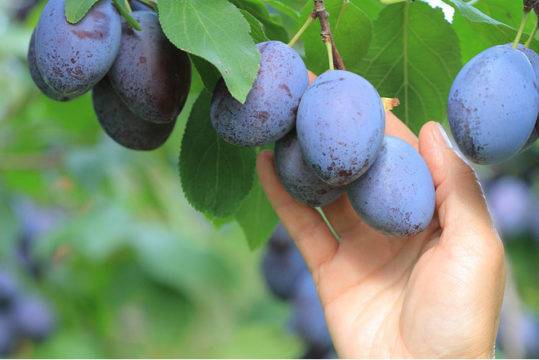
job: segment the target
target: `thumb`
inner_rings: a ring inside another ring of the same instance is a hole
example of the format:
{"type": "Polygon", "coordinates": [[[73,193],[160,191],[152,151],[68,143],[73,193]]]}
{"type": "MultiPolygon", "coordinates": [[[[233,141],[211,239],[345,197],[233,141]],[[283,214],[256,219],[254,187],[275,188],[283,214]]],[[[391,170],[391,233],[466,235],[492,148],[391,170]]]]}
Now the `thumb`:
{"type": "Polygon", "coordinates": [[[421,129],[419,139],[419,149],[431,172],[436,189],[436,198],[439,221],[444,233],[448,235],[446,239],[457,239],[462,242],[465,238],[477,243],[481,239],[499,239],[490,216],[482,189],[473,170],[455,151],[444,129],[439,123],[429,122],[421,129]],[[484,236],[489,233],[496,236],[484,236]]]}

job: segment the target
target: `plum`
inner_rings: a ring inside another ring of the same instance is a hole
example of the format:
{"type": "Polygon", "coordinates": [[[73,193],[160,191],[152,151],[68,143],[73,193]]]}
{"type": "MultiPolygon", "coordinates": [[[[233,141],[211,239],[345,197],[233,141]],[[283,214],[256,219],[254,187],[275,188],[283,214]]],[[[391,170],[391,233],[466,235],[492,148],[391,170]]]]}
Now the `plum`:
{"type": "Polygon", "coordinates": [[[335,201],[343,193],[344,189],[332,186],[324,182],[317,176],[312,168],[305,163],[295,131],[293,131],[277,142],[275,146],[275,165],[277,173],[287,191],[296,199],[310,206],[315,207],[324,206],[335,201]]]}
{"type": "Polygon", "coordinates": [[[53,312],[48,303],[37,297],[23,297],[16,302],[12,314],[12,320],[18,334],[36,341],[41,341],[48,337],[55,327],[55,317],[53,312]]]}
{"type": "MultiPolygon", "coordinates": [[[[529,48],[519,45],[518,49],[524,53],[527,57],[533,67],[536,78],[536,83],[539,84],[539,55],[533,50],[529,48]]],[[[526,144],[525,148],[527,148],[535,142],[539,137],[539,113],[537,121],[536,119],[536,124],[533,132],[526,144]]]]}
{"type": "Polygon", "coordinates": [[[297,52],[282,42],[274,41],[268,41],[257,45],[261,57],[259,73],[243,105],[233,98],[222,79],[218,83],[214,91],[211,106],[211,120],[216,131],[227,142],[242,146],[258,146],[272,143],[283,137],[293,128],[300,99],[308,85],[308,73],[303,61],[297,52]]]}
{"type": "Polygon", "coordinates": [[[351,72],[339,70],[331,70],[318,77],[306,91],[300,103],[296,126],[300,145],[306,162],[324,182],[334,186],[344,186],[359,178],[374,162],[379,151],[383,139],[385,124],[385,112],[380,96],[372,85],[362,77],[351,72]]]}
{"type": "Polygon", "coordinates": [[[98,119],[105,132],[117,143],[127,148],[134,150],[153,150],[164,144],[174,129],[175,121],[164,124],[158,124],[142,120],[138,116],[131,112],[114,91],[106,77],[100,83],[96,85],[93,91],[93,105],[98,119]]]}
{"type": "Polygon", "coordinates": [[[139,1],[135,0],[131,0],[130,2],[132,10],[135,11],[154,11],[151,7],[139,1]]]}
{"type": "Polygon", "coordinates": [[[59,94],[47,84],[45,82],[37,66],[35,54],[35,30],[31,37],[27,54],[27,61],[29,69],[30,75],[32,79],[37,87],[43,94],[52,99],[58,101],[67,101],[72,98],[68,96],[63,96],[59,94]]]}
{"type": "Polygon", "coordinates": [[[386,233],[401,236],[413,235],[422,231],[430,224],[435,210],[435,191],[432,177],[424,160],[412,146],[400,139],[386,136],[377,159],[368,172],[349,186],[348,193],[351,203],[356,212],[371,226],[386,233]]]}
{"type": "Polygon", "coordinates": [[[283,300],[287,300],[291,298],[302,274],[307,273],[307,267],[302,257],[294,242],[282,224],[279,224],[274,231],[268,243],[268,245],[262,259],[261,268],[265,282],[270,291],[278,298],[283,300]]]}
{"type": "Polygon", "coordinates": [[[147,11],[136,11],[131,14],[140,24],[142,28],[140,32],[133,29],[125,22],[122,27],[122,38],[120,52],[109,73],[110,82],[117,94],[134,114],[144,120],[159,123],[167,123],[174,122],[183,108],[189,92],[191,80],[191,66],[189,58],[186,53],[174,46],[165,36],[161,28],[158,17],[155,13],[147,11]]]}
{"type": "Polygon", "coordinates": [[[308,345],[323,348],[327,348],[331,347],[332,342],[327,325],[323,309],[312,277],[310,273],[305,273],[299,281],[293,299],[292,326],[295,331],[308,345]]]}
{"type": "Polygon", "coordinates": [[[121,39],[121,18],[114,8],[110,0],[102,0],[95,4],[84,18],[77,24],[68,24],[64,14],[65,0],[49,0],[42,13],[35,31],[35,54],[37,67],[44,81],[59,97],[72,98],[87,92],[105,76],[111,67],[119,51],[121,39]]]}
{"type": "Polygon", "coordinates": [[[480,164],[494,164],[508,159],[520,151],[530,138],[535,125],[539,111],[539,99],[538,84],[533,67],[525,54],[521,51],[514,49],[509,45],[499,45],[488,49],[477,55],[464,66],[456,78],[451,88],[448,103],[448,119],[454,137],[461,151],[471,160],[480,164]]]}

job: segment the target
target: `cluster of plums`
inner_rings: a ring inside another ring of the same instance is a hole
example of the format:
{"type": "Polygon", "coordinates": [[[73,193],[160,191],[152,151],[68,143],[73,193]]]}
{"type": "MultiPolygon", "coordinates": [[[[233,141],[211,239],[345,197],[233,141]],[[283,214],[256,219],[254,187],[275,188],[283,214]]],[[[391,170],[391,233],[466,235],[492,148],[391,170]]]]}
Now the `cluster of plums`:
{"type": "Polygon", "coordinates": [[[332,342],[326,322],[322,306],[319,299],[313,279],[296,245],[283,226],[279,224],[273,233],[264,252],[261,265],[262,275],[267,287],[274,296],[280,300],[288,302],[292,305],[292,311],[290,323],[290,328],[304,343],[307,350],[302,358],[336,358],[332,342]]]}
{"type": "Polygon", "coordinates": [[[130,27],[121,17],[110,0],[101,0],[93,6],[86,16],[77,24],[68,23],[64,14],[65,0],[49,0],[42,13],[38,24],[32,36],[28,54],[28,62],[31,75],[38,88],[47,96],[57,101],[68,101],[93,89],[93,104],[98,119],[103,129],[113,140],[130,149],[139,150],[153,150],[162,145],[169,137],[175,125],[176,119],[184,105],[190,88],[191,67],[188,55],[171,44],[163,33],[156,13],[149,7],[137,1],[131,1],[132,17],[139,22],[142,30],[138,31],[130,27]]]}
{"type": "Polygon", "coordinates": [[[528,147],[539,137],[539,122],[537,121],[539,112],[539,55],[534,51],[521,45],[515,48],[509,44],[492,47],[482,52],[470,60],[462,69],[454,81],[450,92],[448,106],[448,117],[453,135],[461,151],[471,160],[480,164],[495,164],[506,160],[528,147]]]}
{"type": "Polygon", "coordinates": [[[402,236],[412,235],[425,229],[432,219],[435,203],[435,192],[432,177],[424,161],[416,150],[402,140],[384,135],[385,123],[385,112],[381,98],[373,86],[361,76],[342,70],[331,70],[324,73],[309,85],[307,69],[301,58],[292,48],[281,42],[271,41],[257,44],[261,55],[260,70],[245,103],[240,103],[232,97],[222,81],[217,86],[213,95],[211,107],[211,121],[218,134],[226,141],[241,146],[260,146],[275,142],[275,163],[277,172],[285,188],[297,200],[314,207],[326,206],[336,200],[346,191],[353,207],[371,226],[387,233],[402,236]]]}
{"type": "Polygon", "coordinates": [[[15,278],[8,272],[2,270],[0,273],[0,357],[7,357],[12,355],[18,344],[26,340],[37,342],[45,340],[55,328],[55,317],[53,311],[47,303],[42,299],[36,296],[27,294],[19,287],[15,278]]]}

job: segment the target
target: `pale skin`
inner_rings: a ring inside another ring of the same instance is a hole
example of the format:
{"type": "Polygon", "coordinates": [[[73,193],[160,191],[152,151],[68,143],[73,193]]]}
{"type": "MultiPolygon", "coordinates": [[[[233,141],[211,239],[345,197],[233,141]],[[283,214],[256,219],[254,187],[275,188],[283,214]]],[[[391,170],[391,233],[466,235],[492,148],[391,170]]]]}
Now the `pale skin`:
{"type": "Polygon", "coordinates": [[[260,153],[257,163],[258,174],[267,195],[282,222],[296,242],[313,275],[324,310],[329,329],[338,354],[343,358],[406,357],[492,358],[504,289],[505,274],[503,245],[494,227],[485,203],[484,195],[473,171],[454,151],[439,123],[431,122],[424,125],[418,138],[390,112],[386,112],[386,134],[404,139],[418,150],[430,168],[436,190],[436,217],[427,230],[413,237],[399,238],[385,235],[371,228],[354,212],[346,195],[323,209],[342,240],[335,239],[317,211],[296,201],[285,191],[275,172],[272,153],[267,151],[260,153]]]}

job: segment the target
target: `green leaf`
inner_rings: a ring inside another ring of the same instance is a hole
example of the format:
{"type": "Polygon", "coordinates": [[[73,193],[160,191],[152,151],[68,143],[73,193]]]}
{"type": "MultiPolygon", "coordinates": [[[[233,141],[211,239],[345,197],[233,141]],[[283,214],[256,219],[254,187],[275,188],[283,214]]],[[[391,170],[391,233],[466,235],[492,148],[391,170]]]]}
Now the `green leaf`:
{"type": "Polygon", "coordinates": [[[201,78],[205,88],[211,93],[213,92],[218,81],[221,77],[218,70],[210,63],[204,59],[200,57],[191,54],[190,56],[191,60],[195,67],[201,78]]]}
{"type": "Polygon", "coordinates": [[[251,33],[250,31],[251,36],[256,43],[267,41],[268,39],[267,35],[265,34],[263,24],[256,18],[248,12],[244,10],[241,10],[242,14],[249,23],[251,28],[251,33]]]}
{"type": "MultiPolygon", "coordinates": [[[[379,0],[372,0],[368,1],[362,0],[350,0],[353,4],[360,8],[367,14],[370,19],[376,19],[381,11],[387,6],[383,5],[379,0]]],[[[345,1],[347,0],[342,0],[345,1]]]]}
{"type": "Polygon", "coordinates": [[[267,198],[259,181],[257,180],[248,196],[242,204],[236,215],[236,219],[243,230],[250,248],[253,250],[263,245],[269,238],[278,222],[278,218],[267,198]]]}
{"type": "Polygon", "coordinates": [[[248,11],[252,15],[258,19],[264,26],[266,34],[273,40],[278,40],[283,42],[287,42],[289,37],[287,32],[282,25],[276,22],[270,14],[268,10],[264,4],[262,0],[229,0],[237,7],[242,10],[248,11]]]}
{"type": "Polygon", "coordinates": [[[220,138],[213,128],[210,119],[210,106],[211,96],[209,92],[203,91],[195,103],[188,121],[183,138],[179,165],[182,185],[186,198],[195,209],[212,217],[224,217],[234,214],[240,206],[243,199],[249,194],[253,181],[256,155],[254,149],[235,146],[227,143],[220,138]]]}
{"type": "Polygon", "coordinates": [[[282,1],[278,0],[264,0],[265,3],[281,13],[287,16],[294,21],[298,21],[299,15],[299,13],[293,8],[286,4],[282,1]]]}
{"type": "Polygon", "coordinates": [[[65,13],[67,21],[72,24],[75,24],[82,20],[88,12],[99,0],[65,0],[65,13]]]}
{"type": "Polygon", "coordinates": [[[160,0],[158,4],[161,24],[164,31],[169,40],[179,48],[193,54],[202,57],[217,67],[224,79],[231,94],[240,102],[244,102],[258,73],[260,55],[250,35],[250,26],[237,8],[225,0],[204,1],[188,0],[160,0]]]}
{"type": "Polygon", "coordinates": [[[399,117],[416,132],[428,120],[435,119],[440,121],[445,119],[448,93],[455,76],[461,67],[459,41],[450,24],[444,20],[442,11],[420,2],[389,5],[380,14],[374,25],[375,30],[372,44],[364,63],[358,70],[376,87],[382,96],[399,98],[401,105],[394,110],[399,117]]]}
{"type": "Polygon", "coordinates": [[[456,9],[460,11],[462,15],[472,22],[479,22],[499,26],[505,26],[510,27],[510,26],[499,21],[494,19],[472,5],[461,0],[448,0],[454,5],[456,9]]]}
{"type": "MultiPolygon", "coordinates": [[[[522,14],[522,2],[517,1],[513,2],[508,2],[504,0],[489,0],[488,2],[482,1],[476,4],[477,10],[488,17],[505,25],[494,25],[490,23],[480,22],[474,22],[462,12],[456,12],[453,21],[453,27],[460,39],[462,56],[462,60],[466,62],[480,52],[492,46],[512,42],[516,34],[516,28],[519,26],[522,14]]],[[[534,21],[529,21],[524,33],[531,32],[534,21]]],[[[536,47],[538,42],[533,42],[532,47],[536,47]]]]}
{"type": "MultiPolygon", "coordinates": [[[[361,63],[361,59],[366,55],[372,38],[372,23],[366,14],[357,6],[353,3],[347,2],[340,0],[328,0],[325,4],[330,15],[329,20],[332,27],[332,32],[338,49],[348,70],[357,72],[361,63]]],[[[306,59],[306,63],[309,69],[319,74],[327,70],[329,66],[328,64],[326,48],[321,40],[319,24],[315,23],[306,31],[303,37],[306,59]]],[[[298,23],[298,29],[313,10],[310,3],[303,9],[301,19],[298,23]]]]}

